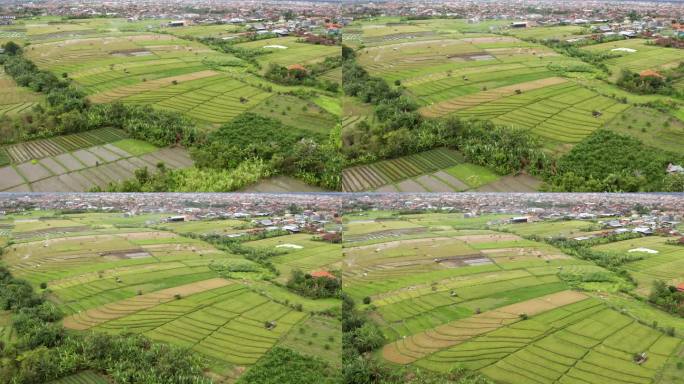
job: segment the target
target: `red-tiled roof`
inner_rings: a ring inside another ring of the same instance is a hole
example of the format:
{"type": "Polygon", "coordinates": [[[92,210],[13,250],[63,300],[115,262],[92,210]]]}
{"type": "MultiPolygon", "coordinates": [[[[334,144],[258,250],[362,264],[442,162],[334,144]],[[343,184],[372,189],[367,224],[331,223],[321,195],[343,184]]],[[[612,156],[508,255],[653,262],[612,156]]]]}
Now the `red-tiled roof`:
{"type": "Polygon", "coordinates": [[[316,278],[323,277],[334,279],[336,277],[327,271],[314,271],[310,273],[311,276],[316,278]]]}
{"type": "Polygon", "coordinates": [[[293,64],[287,67],[288,70],[297,70],[306,71],[306,68],[303,66],[299,64],[293,64]]]}
{"type": "Polygon", "coordinates": [[[663,76],[659,73],[656,71],[650,69],[646,69],[638,74],[642,77],[654,77],[663,78],[663,76]]]}
{"type": "Polygon", "coordinates": [[[679,291],[683,291],[684,293],[684,283],[680,283],[677,287],[678,292],[679,291]]]}

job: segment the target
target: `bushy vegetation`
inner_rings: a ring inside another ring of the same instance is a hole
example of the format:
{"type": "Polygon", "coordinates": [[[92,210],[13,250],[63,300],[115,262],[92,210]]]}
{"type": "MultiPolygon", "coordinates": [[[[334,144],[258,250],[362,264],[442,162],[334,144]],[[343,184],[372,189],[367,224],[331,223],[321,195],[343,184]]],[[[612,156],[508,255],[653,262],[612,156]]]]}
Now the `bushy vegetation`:
{"type": "Polygon", "coordinates": [[[63,315],[53,304],[34,291],[28,282],[13,277],[7,268],[0,267],[0,308],[12,311],[12,325],[19,339],[1,349],[0,383],[15,384],[41,384],[85,370],[92,370],[107,374],[116,383],[166,384],[170,383],[195,384],[211,383],[204,377],[200,358],[186,350],[153,342],[141,335],[124,334],[115,336],[98,333],[92,333],[85,335],[67,334],[59,322],[63,315]]]}
{"type": "Polygon", "coordinates": [[[135,178],[117,183],[111,183],[103,189],[98,187],[94,188],[91,192],[99,192],[103,191],[110,192],[227,192],[234,191],[255,183],[261,179],[274,174],[274,170],[267,163],[260,159],[248,159],[232,169],[195,168],[175,169],[168,169],[162,164],[158,165],[156,172],[152,172],[147,168],[140,168],[135,171],[135,178]]]}
{"type": "Polygon", "coordinates": [[[679,315],[679,316],[684,317],[684,292],[678,291],[677,287],[671,285],[667,285],[664,281],[659,280],[654,281],[652,290],[648,298],[649,302],[662,309],[670,313],[679,315]]]}
{"type": "Polygon", "coordinates": [[[245,113],[210,134],[193,148],[191,152],[199,169],[233,169],[247,159],[263,159],[271,169],[281,173],[296,176],[312,184],[316,184],[332,189],[337,189],[339,184],[339,160],[335,152],[332,132],[329,140],[324,136],[314,134],[308,131],[286,126],[280,121],[251,113],[245,113]]]}
{"type": "Polygon", "coordinates": [[[293,66],[287,67],[274,63],[270,63],[265,73],[265,77],[273,82],[286,85],[302,85],[320,88],[332,92],[338,92],[339,84],[326,80],[318,79],[318,75],[335,68],[341,65],[340,57],[326,57],[324,61],[306,66],[293,66]]]}
{"type": "Polygon", "coordinates": [[[291,276],[286,284],[287,288],[303,296],[314,298],[339,297],[342,291],[341,279],[337,277],[333,278],[323,276],[319,277],[315,277],[300,270],[293,270],[291,276]]]}
{"type": "Polygon", "coordinates": [[[500,174],[516,173],[523,169],[528,169],[534,172],[539,172],[548,167],[549,160],[543,150],[539,139],[533,136],[527,131],[509,128],[497,127],[490,123],[481,123],[476,125],[472,124],[462,130],[457,146],[466,157],[469,162],[488,167],[500,174]]]}
{"type": "Polygon", "coordinates": [[[596,67],[607,74],[611,73],[608,67],[605,63],[605,60],[621,56],[619,54],[610,52],[592,52],[581,48],[589,44],[596,44],[611,41],[617,39],[621,40],[624,38],[620,36],[615,38],[603,38],[596,40],[586,40],[579,42],[570,42],[551,39],[552,40],[542,39],[524,39],[524,40],[542,44],[547,46],[564,55],[577,58],[596,67]]]}
{"type": "MultiPolygon", "coordinates": [[[[677,92],[673,85],[673,78],[669,76],[655,75],[642,76],[641,74],[633,72],[625,68],[615,84],[631,92],[639,94],[652,94],[677,95],[677,92]]],[[[675,72],[681,71],[684,75],[684,64],[683,62],[675,72]]]]}
{"type": "Polygon", "coordinates": [[[238,379],[237,384],[334,384],[342,382],[338,369],[317,358],[302,355],[290,349],[279,347],[274,347],[257,362],[254,366],[238,379]]]}
{"type": "Polygon", "coordinates": [[[595,191],[622,192],[675,191],[666,188],[678,188],[677,182],[671,182],[665,172],[669,163],[679,163],[683,160],[676,155],[662,151],[653,150],[647,147],[637,139],[605,130],[599,130],[580,143],[574,146],[570,152],[564,155],[557,161],[555,174],[548,177],[549,189],[553,191],[584,192],[595,191]]]}

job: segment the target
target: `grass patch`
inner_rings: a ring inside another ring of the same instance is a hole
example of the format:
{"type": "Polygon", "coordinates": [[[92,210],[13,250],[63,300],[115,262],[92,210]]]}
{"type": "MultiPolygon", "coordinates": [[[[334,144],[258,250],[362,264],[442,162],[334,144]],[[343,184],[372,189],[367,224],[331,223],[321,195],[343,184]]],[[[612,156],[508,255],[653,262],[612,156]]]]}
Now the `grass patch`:
{"type": "Polygon", "coordinates": [[[141,140],[133,139],[124,139],[111,144],[125,151],[134,156],[140,155],[152,152],[157,150],[158,148],[152,144],[141,140]]]}
{"type": "Polygon", "coordinates": [[[466,163],[463,163],[447,169],[446,172],[467,184],[470,188],[476,188],[486,184],[490,183],[499,179],[499,176],[486,168],[478,165],[466,163]]]}

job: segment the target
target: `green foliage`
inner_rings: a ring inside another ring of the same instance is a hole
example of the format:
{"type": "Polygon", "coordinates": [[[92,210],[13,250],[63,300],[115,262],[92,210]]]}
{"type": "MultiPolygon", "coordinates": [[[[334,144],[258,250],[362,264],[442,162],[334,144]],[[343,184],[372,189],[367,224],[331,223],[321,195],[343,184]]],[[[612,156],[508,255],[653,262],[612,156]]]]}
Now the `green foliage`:
{"type": "Polygon", "coordinates": [[[680,179],[670,179],[666,177],[665,169],[669,163],[680,163],[682,159],[676,155],[667,152],[651,150],[637,139],[605,130],[599,130],[572,148],[570,152],[561,157],[557,163],[556,173],[548,177],[547,181],[553,191],[583,192],[588,191],[624,192],[653,191],[662,191],[666,184],[669,188],[676,188],[681,185],[680,179]]]}
{"type": "Polygon", "coordinates": [[[305,356],[287,348],[275,347],[266,354],[252,367],[238,379],[237,384],[332,384],[341,382],[338,369],[331,366],[322,360],[314,357],[305,356]]]}
{"type": "Polygon", "coordinates": [[[527,167],[533,171],[540,171],[548,166],[548,160],[538,139],[526,131],[521,130],[494,126],[490,123],[483,123],[479,125],[471,125],[466,127],[462,131],[458,146],[469,162],[490,168],[501,174],[516,173],[527,167]]]}
{"type": "MultiPolygon", "coordinates": [[[[272,168],[261,159],[247,159],[233,169],[212,169],[208,168],[202,169],[195,168],[175,169],[168,169],[163,167],[156,173],[152,173],[146,168],[142,168],[135,171],[136,178],[118,183],[111,183],[104,190],[108,192],[228,192],[237,190],[254,183],[273,174],[272,168]]],[[[98,187],[93,192],[101,191],[98,187]]]]}
{"type": "Polygon", "coordinates": [[[649,302],[666,311],[673,314],[677,314],[682,317],[684,317],[684,292],[679,292],[675,286],[671,286],[660,280],[655,280],[653,286],[653,288],[648,298],[649,302]]]}
{"type": "Polygon", "coordinates": [[[314,277],[299,270],[293,270],[290,278],[286,283],[287,288],[303,296],[314,298],[339,297],[341,293],[341,279],[337,278],[319,277],[314,277]]]}
{"type": "MultiPolygon", "coordinates": [[[[639,94],[653,94],[676,95],[677,92],[673,85],[673,79],[670,77],[648,76],[642,76],[627,69],[624,69],[621,74],[616,83],[619,86],[631,92],[639,94]]],[[[684,74],[684,67],[680,67],[682,71],[684,74]]]]}
{"type": "Polygon", "coordinates": [[[6,54],[12,56],[20,55],[22,53],[22,49],[19,45],[12,41],[9,41],[2,46],[2,47],[5,51],[6,54]]]}
{"type": "Polygon", "coordinates": [[[233,169],[248,159],[256,158],[264,160],[270,168],[282,173],[298,177],[309,183],[332,189],[339,189],[340,161],[334,147],[334,141],[329,140],[324,136],[313,134],[309,131],[286,126],[280,121],[251,113],[244,113],[207,136],[206,140],[199,143],[191,150],[197,166],[202,169],[233,169]]]}

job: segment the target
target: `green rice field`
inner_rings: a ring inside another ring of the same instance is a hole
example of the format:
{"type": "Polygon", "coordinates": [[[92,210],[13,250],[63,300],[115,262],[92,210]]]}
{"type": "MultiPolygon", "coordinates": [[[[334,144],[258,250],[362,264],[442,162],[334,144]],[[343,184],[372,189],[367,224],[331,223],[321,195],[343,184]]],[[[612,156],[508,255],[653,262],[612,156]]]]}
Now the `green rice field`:
{"type": "MultiPolygon", "coordinates": [[[[366,218],[362,215],[347,219],[344,233],[352,233],[345,241],[344,289],[368,314],[385,336],[385,344],[374,354],[390,366],[408,366],[429,371],[447,373],[457,366],[480,373],[497,383],[657,383],[669,371],[672,357],[678,354],[683,344],[680,334],[671,335],[650,325],[651,320],[682,326],[680,319],[618,293],[617,286],[585,282],[579,285],[571,284],[567,276],[596,274],[608,276],[612,273],[592,263],[568,255],[548,244],[529,240],[520,236],[569,236],[592,231],[591,222],[573,221],[514,224],[502,227],[503,233],[487,223],[499,222],[505,217],[490,215],[467,218],[460,214],[438,213],[403,215],[391,211],[366,218]],[[644,363],[635,363],[634,356],[643,353],[648,357],[644,363]]],[[[644,246],[660,247],[653,236],[644,246]]],[[[626,283],[619,276],[611,276],[612,281],[626,283]]],[[[620,247],[620,242],[599,247],[620,247]]],[[[665,265],[663,269],[676,270],[674,265],[665,265]]]]}
{"type": "MultiPolygon", "coordinates": [[[[320,357],[334,366],[339,366],[341,338],[339,320],[323,313],[338,310],[339,300],[335,298],[312,300],[271,282],[274,272],[255,262],[220,249],[195,236],[232,233],[255,227],[250,220],[214,220],[165,223],[165,214],[82,213],[62,215],[47,210],[37,214],[18,214],[7,217],[6,224],[15,244],[3,254],[3,262],[15,276],[27,280],[38,291],[41,284],[46,284],[52,301],[66,314],[62,324],[72,332],[139,333],[156,341],[172,344],[194,351],[205,358],[217,372],[244,372],[276,345],[286,346],[307,355],[320,357]],[[265,322],[273,323],[273,327],[264,327],[265,322]],[[236,267],[235,271],[227,272],[230,266],[236,267]],[[315,345],[305,341],[316,339],[315,345]]],[[[339,269],[341,246],[317,240],[310,234],[294,234],[242,242],[244,247],[274,252],[273,264],[284,283],[294,268],[306,271],[339,269]]],[[[108,381],[93,372],[82,372],[54,383],[103,383],[108,381]]],[[[11,324],[0,312],[0,341],[13,338],[11,324]]]]}

